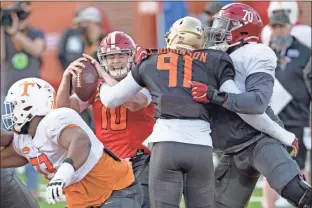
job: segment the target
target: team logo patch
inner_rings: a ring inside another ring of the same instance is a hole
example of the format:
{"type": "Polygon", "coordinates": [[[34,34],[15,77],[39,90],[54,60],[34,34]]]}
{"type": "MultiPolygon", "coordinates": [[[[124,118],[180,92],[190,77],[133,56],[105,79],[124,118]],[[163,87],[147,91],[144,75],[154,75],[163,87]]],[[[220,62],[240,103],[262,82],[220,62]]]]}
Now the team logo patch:
{"type": "Polygon", "coordinates": [[[26,146],[22,148],[22,153],[25,155],[30,153],[30,148],[26,146]]]}
{"type": "Polygon", "coordinates": [[[202,33],[202,31],[201,27],[197,26],[196,29],[196,31],[200,33],[201,31],[202,33]]]}

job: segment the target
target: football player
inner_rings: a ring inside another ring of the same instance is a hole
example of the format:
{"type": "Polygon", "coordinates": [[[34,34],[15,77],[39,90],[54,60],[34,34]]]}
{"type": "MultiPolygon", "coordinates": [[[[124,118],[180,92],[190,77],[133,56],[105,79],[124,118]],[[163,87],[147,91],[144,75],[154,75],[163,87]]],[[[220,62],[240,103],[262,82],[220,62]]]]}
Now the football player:
{"type": "MultiPolygon", "coordinates": [[[[215,15],[212,27],[209,31],[211,42],[219,44],[215,47],[230,54],[234,64],[236,73],[234,83],[231,79],[222,85],[219,92],[214,86],[196,82],[192,86],[192,94],[195,101],[206,103],[209,108],[211,103],[224,107],[215,110],[212,116],[212,137],[214,146],[225,151],[215,172],[216,184],[215,208],[242,208],[246,207],[260,174],[264,175],[273,189],[295,206],[300,208],[312,206],[312,195],[311,188],[305,181],[296,162],[291,158],[283,144],[277,140],[252,128],[234,113],[261,114],[265,112],[275,121],[283,125],[268,105],[271,99],[274,82],[274,73],[277,59],[273,51],[267,45],[255,43],[259,40],[259,35],[263,25],[259,14],[252,8],[244,4],[234,3],[224,7],[215,15]]],[[[289,145],[298,147],[297,139],[293,136],[283,140],[289,145]]],[[[272,127],[261,124],[261,120],[255,119],[262,126],[261,130],[266,133],[272,127]]],[[[264,115],[255,115],[256,119],[264,115]]],[[[238,114],[243,118],[247,115],[238,114]]]]}
{"type": "MultiPolygon", "coordinates": [[[[104,106],[99,97],[99,91],[96,91],[93,97],[86,102],[81,101],[75,93],[70,97],[69,90],[71,77],[83,70],[84,64],[80,61],[90,59],[89,55],[84,55],[86,58],[81,58],[71,64],[64,72],[62,81],[57,94],[57,107],[69,107],[79,112],[81,112],[91,105],[95,122],[95,129],[97,137],[103,144],[114,152],[119,158],[131,158],[134,170],[142,186],[144,193],[144,202],[143,207],[149,207],[148,180],[149,169],[145,161],[150,153],[149,149],[143,146],[142,142],[151,134],[154,123],[153,113],[155,108],[150,104],[151,100],[151,96],[148,90],[144,88],[122,105],[112,108],[108,108],[104,106]]],[[[98,57],[101,66],[97,66],[110,75],[110,79],[105,82],[112,86],[123,79],[133,67],[136,61],[140,60],[146,52],[141,47],[136,46],[132,38],[124,32],[116,31],[107,35],[101,42],[98,51],[98,57]]],[[[101,79],[99,86],[104,82],[101,79]]]]}
{"type": "MultiPolygon", "coordinates": [[[[123,103],[145,87],[151,92],[152,101],[155,105],[155,115],[157,119],[152,133],[143,144],[151,148],[151,156],[149,180],[149,187],[151,207],[179,207],[182,194],[183,193],[187,207],[212,207],[214,194],[214,179],[212,155],[212,139],[206,136],[211,132],[209,122],[210,112],[206,110],[203,104],[193,101],[191,94],[190,82],[192,78],[211,84],[217,88],[229,79],[234,79],[234,69],[230,57],[226,53],[214,50],[199,50],[204,47],[206,40],[205,32],[200,20],[192,17],[184,17],[175,22],[166,36],[167,48],[161,48],[157,50],[148,50],[149,55],[147,59],[135,66],[127,76],[116,85],[112,87],[105,83],[100,86],[100,98],[106,107],[113,108],[123,103]]],[[[98,69],[99,76],[109,80],[108,72],[98,69]]],[[[96,61],[91,61],[97,66],[96,61]]]]}
{"type": "Polygon", "coordinates": [[[54,109],[55,105],[55,91],[51,85],[43,80],[36,78],[25,78],[13,84],[9,90],[4,102],[6,111],[2,118],[7,129],[14,129],[17,133],[9,133],[13,143],[1,150],[1,168],[19,167],[25,165],[29,162],[36,168],[38,172],[44,175],[49,181],[46,191],[46,198],[49,204],[55,204],[63,199],[63,192],[65,195],[68,208],[104,207],[141,207],[143,200],[141,187],[135,180],[131,164],[128,160],[121,160],[106,148],[102,144],[83,120],[76,111],[68,108],[62,108],[54,109]]]}

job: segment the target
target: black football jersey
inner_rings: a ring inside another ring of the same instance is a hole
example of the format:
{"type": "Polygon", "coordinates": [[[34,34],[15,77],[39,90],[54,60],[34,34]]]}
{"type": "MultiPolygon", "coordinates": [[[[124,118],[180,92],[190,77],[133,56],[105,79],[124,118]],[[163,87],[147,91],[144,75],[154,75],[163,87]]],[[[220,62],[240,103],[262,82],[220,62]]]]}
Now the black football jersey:
{"type": "Polygon", "coordinates": [[[234,67],[231,59],[228,54],[223,52],[209,49],[195,50],[176,50],[165,48],[161,48],[157,50],[148,50],[150,55],[143,61],[139,64],[135,66],[131,73],[137,83],[143,87],[148,88],[152,96],[152,101],[155,105],[155,118],[174,119],[200,119],[209,121],[209,107],[205,106],[201,103],[195,102],[192,98],[190,81],[195,81],[207,84],[217,89],[226,81],[230,79],[233,80],[235,75],[234,67]]]}

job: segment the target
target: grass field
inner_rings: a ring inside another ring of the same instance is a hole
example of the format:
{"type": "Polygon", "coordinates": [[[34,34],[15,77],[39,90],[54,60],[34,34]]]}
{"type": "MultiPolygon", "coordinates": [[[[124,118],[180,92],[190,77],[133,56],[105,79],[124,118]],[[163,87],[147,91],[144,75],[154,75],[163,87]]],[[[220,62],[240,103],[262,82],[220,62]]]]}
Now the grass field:
{"type": "MultiPolygon", "coordinates": [[[[256,189],[253,194],[251,201],[248,206],[248,208],[262,208],[261,203],[262,198],[262,194],[261,189],[256,189]]],[[[54,205],[50,205],[46,203],[42,200],[39,200],[40,207],[43,208],[63,208],[67,205],[65,203],[61,203],[54,205]]],[[[41,195],[44,199],[45,193],[45,189],[47,182],[47,180],[42,177],[40,177],[40,197],[41,195]]],[[[22,174],[18,174],[19,178],[24,182],[24,177],[22,174]]],[[[182,204],[181,202],[181,208],[185,207],[184,206],[183,202],[182,204]]],[[[290,207],[283,207],[286,208],[292,208],[290,207]]]]}

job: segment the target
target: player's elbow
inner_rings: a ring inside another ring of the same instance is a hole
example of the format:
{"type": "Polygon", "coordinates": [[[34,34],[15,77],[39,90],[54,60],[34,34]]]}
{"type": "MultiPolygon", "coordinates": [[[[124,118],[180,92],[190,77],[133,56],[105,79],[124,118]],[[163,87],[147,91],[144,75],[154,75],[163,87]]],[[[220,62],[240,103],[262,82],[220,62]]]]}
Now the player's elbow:
{"type": "Polygon", "coordinates": [[[254,114],[261,114],[265,113],[266,110],[269,104],[270,98],[267,97],[263,95],[259,94],[258,94],[256,98],[257,102],[255,103],[257,103],[254,108],[254,114]]]}

